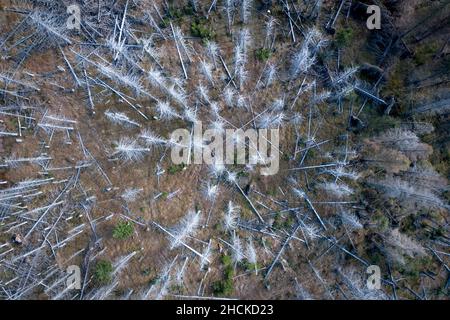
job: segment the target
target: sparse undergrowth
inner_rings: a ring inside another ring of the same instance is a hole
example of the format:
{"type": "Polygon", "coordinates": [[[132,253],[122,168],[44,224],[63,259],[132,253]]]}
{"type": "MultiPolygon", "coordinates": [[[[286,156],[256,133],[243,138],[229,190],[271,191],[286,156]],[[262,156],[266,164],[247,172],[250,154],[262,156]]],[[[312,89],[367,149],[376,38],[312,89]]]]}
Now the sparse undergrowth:
{"type": "Polygon", "coordinates": [[[94,273],[95,282],[99,285],[103,285],[107,284],[111,281],[112,277],[113,266],[112,265],[110,261],[104,260],[100,260],[96,263],[94,273]]]}
{"type": "Polygon", "coordinates": [[[2,2],[2,42],[0,150],[0,298],[11,299],[39,298],[70,299],[81,297],[58,282],[67,275],[60,265],[81,263],[87,276],[82,299],[167,299],[217,296],[250,299],[386,299],[445,298],[449,209],[448,84],[449,61],[444,36],[437,31],[448,15],[441,1],[426,1],[412,9],[399,1],[382,1],[382,30],[366,30],[366,7],[358,1],[301,1],[297,2],[271,1],[103,1],[85,2],[80,31],[66,29],[67,7],[35,0],[31,6],[18,1],[2,2]],[[220,149],[217,138],[178,140],[170,135],[180,128],[192,138],[201,124],[203,131],[225,134],[234,129],[220,149]],[[379,265],[383,279],[381,290],[367,290],[366,265],[379,265]],[[246,150],[223,165],[218,161],[225,148],[246,150]],[[191,158],[175,161],[174,147],[182,147],[191,158]],[[269,165],[277,167],[276,174],[262,174],[269,165]],[[203,152],[202,165],[192,160],[203,152]]]}
{"type": "Polygon", "coordinates": [[[123,240],[129,238],[134,232],[134,228],[132,223],[128,221],[121,221],[114,227],[113,234],[113,238],[123,240]]]}
{"type": "Polygon", "coordinates": [[[228,255],[223,255],[220,260],[223,266],[223,279],[215,282],[212,284],[212,288],[215,295],[220,296],[232,296],[234,289],[234,280],[233,282],[234,272],[233,263],[231,257],[228,255]]]}

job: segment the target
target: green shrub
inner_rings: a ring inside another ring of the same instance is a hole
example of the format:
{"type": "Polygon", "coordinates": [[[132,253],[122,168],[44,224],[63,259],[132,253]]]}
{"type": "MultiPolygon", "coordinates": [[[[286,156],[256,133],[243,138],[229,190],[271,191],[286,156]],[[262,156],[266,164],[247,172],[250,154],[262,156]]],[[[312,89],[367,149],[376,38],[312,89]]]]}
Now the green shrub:
{"type": "Polygon", "coordinates": [[[271,55],[271,51],[270,50],[265,48],[261,48],[261,49],[256,50],[256,58],[260,61],[264,62],[268,60],[269,59],[271,55]]]}
{"type": "Polygon", "coordinates": [[[407,277],[409,281],[417,282],[420,281],[420,272],[428,268],[432,265],[433,261],[431,257],[426,256],[424,257],[405,257],[405,263],[397,266],[399,271],[402,275],[407,277]]]}
{"type": "Polygon", "coordinates": [[[280,229],[282,226],[282,215],[278,212],[277,212],[274,217],[274,220],[272,226],[277,229],[280,229]]]}
{"type": "Polygon", "coordinates": [[[221,260],[222,264],[225,266],[231,266],[232,264],[232,260],[230,256],[228,255],[222,255],[221,260]]]}
{"type": "Polygon", "coordinates": [[[282,160],[286,161],[290,161],[291,159],[291,155],[287,153],[284,153],[282,156],[282,160]]]}
{"type": "Polygon", "coordinates": [[[336,34],[335,40],[338,47],[341,48],[348,46],[352,41],[354,36],[353,30],[350,28],[344,28],[339,30],[338,30],[336,34]]]}
{"type": "Polygon", "coordinates": [[[159,26],[161,28],[167,28],[170,24],[170,18],[168,17],[164,17],[161,22],[159,26]]]}
{"type": "Polygon", "coordinates": [[[258,263],[252,263],[250,262],[246,259],[244,259],[240,264],[241,267],[246,271],[254,271],[260,268],[259,267],[257,264],[258,263]]]}
{"type": "Polygon", "coordinates": [[[389,220],[386,216],[381,213],[376,213],[378,214],[374,215],[373,220],[376,224],[380,231],[385,231],[389,228],[389,224],[390,224],[389,220]]]}
{"type": "Polygon", "coordinates": [[[398,128],[400,125],[400,121],[396,118],[389,116],[385,115],[371,114],[370,117],[370,121],[366,122],[367,127],[362,133],[362,137],[372,137],[392,128],[398,128]]]}
{"type": "Polygon", "coordinates": [[[206,20],[196,19],[192,22],[191,27],[191,31],[193,35],[194,36],[199,37],[204,40],[210,40],[215,36],[214,31],[209,28],[206,24],[206,20]]]}
{"type": "Polygon", "coordinates": [[[293,228],[291,227],[294,225],[295,221],[293,216],[291,215],[289,215],[284,222],[283,226],[284,226],[285,229],[293,228]]]}
{"type": "Polygon", "coordinates": [[[424,64],[431,59],[436,52],[437,52],[438,48],[435,44],[425,44],[418,48],[415,53],[414,58],[414,62],[418,65],[422,65],[424,64]]]}
{"type": "Polygon", "coordinates": [[[232,294],[234,289],[234,284],[233,279],[234,273],[233,266],[229,265],[225,267],[224,272],[224,279],[213,283],[212,286],[214,294],[220,296],[228,296],[232,294]]]}
{"type": "Polygon", "coordinates": [[[181,19],[183,15],[183,11],[181,9],[177,8],[171,8],[168,10],[168,14],[170,18],[171,17],[176,20],[181,19]]]}
{"type": "Polygon", "coordinates": [[[215,295],[220,296],[228,296],[232,294],[234,289],[234,285],[232,280],[220,280],[222,281],[217,281],[212,284],[212,288],[215,295]]]}
{"type": "Polygon", "coordinates": [[[234,275],[234,270],[232,265],[229,265],[225,267],[224,271],[225,279],[228,280],[232,280],[232,279],[234,275]]]}
{"type": "Polygon", "coordinates": [[[436,240],[441,237],[444,237],[445,235],[445,229],[441,226],[437,227],[439,228],[435,228],[431,230],[430,237],[431,239],[436,240]]]}
{"type": "Polygon", "coordinates": [[[187,4],[187,5],[183,7],[183,11],[185,15],[189,15],[190,16],[195,14],[194,9],[192,5],[192,3],[191,3],[187,4]]]}
{"type": "Polygon", "coordinates": [[[224,271],[224,279],[219,281],[217,281],[212,284],[212,288],[215,295],[220,296],[228,296],[232,294],[234,289],[234,283],[233,279],[234,275],[234,270],[232,264],[232,260],[230,256],[228,255],[224,255],[221,257],[221,261],[224,265],[225,266],[224,271]]]}
{"type": "Polygon", "coordinates": [[[403,91],[405,86],[404,78],[404,74],[402,74],[396,71],[391,74],[385,86],[383,91],[384,95],[388,96],[391,95],[398,97],[402,96],[403,91]]]}
{"type": "Polygon", "coordinates": [[[237,173],[237,177],[247,177],[249,176],[249,172],[241,170],[242,171],[240,171],[237,173]]]}
{"type": "Polygon", "coordinates": [[[113,238],[118,239],[126,239],[132,235],[134,231],[133,225],[128,221],[121,221],[123,222],[119,222],[115,227],[113,231],[113,238]]]}
{"type": "Polygon", "coordinates": [[[106,260],[101,260],[99,261],[98,261],[95,267],[94,278],[96,283],[100,285],[104,285],[110,282],[112,278],[112,274],[113,268],[111,262],[106,260]]]}
{"type": "Polygon", "coordinates": [[[169,26],[170,25],[170,21],[172,20],[176,22],[180,22],[180,20],[184,19],[185,16],[190,16],[194,14],[194,10],[190,4],[180,8],[174,7],[170,5],[164,16],[160,25],[161,28],[165,28],[169,26]]]}
{"type": "Polygon", "coordinates": [[[169,194],[168,192],[164,191],[161,193],[161,198],[165,200],[165,198],[166,200],[169,194]]]}
{"type": "Polygon", "coordinates": [[[407,234],[414,234],[414,233],[416,230],[417,229],[415,225],[415,217],[412,215],[406,217],[402,220],[400,225],[401,227],[400,231],[407,234]]]}
{"type": "Polygon", "coordinates": [[[274,217],[273,227],[277,229],[283,229],[281,228],[287,229],[291,228],[295,221],[291,214],[287,216],[287,217],[282,214],[278,212],[277,212],[274,217]]]}
{"type": "Polygon", "coordinates": [[[168,173],[172,175],[177,173],[181,171],[185,168],[185,165],[183,164],[179,164],[177,165],[173,165],[168,168],[168,173]]]}

